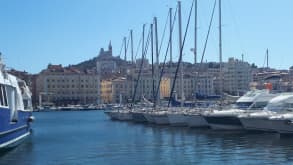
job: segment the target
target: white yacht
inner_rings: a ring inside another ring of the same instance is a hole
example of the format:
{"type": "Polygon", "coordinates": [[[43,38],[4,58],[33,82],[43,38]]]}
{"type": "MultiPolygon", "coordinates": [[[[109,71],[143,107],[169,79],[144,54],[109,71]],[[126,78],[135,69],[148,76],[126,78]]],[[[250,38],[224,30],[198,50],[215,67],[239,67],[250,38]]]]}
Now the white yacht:
{"type": "MultiPolygon", "coordinates": [[[[273,120],[275,115],[280,116],[277,114],[282,113],[286,113],[287,110],[289,110],[291,105],[289,104],[292,99],[293,101],[293,93],[284,93],[270,100],[267,106],[261,111],[239,115],[239,118],[244,128],[248,130],[263,131],[268,131],[272,132],[276,131],[274,128],[274,124],[272,120],[268,120],[271,118],[271,116],[273,120]]],[[[278,120],[278,117],[274,118],[278,120]]]]}
{"type": "MultiPolygon", "coordinates": [[[[272,129],[273,127],[274,131],[279,132],[281,134],[293,134],[293,112],[289,112],[284,114],[271,116],[269,119],[270,120],[272,124],[272,129]]],[[[292,109],[293,111],[293,103],[291,103],[292,109]]]]}
{"type": "Polygon", "coordinates": [[[241,113],[246,113],[253,110],[262,110],[267,104],[271,99],[277,96],[277,94],[272,94],[267,90],[251,90],[237,100],[236,103],[235,107],[228,109],[207,111],[203,113],[204,118],[212,129],[229,130],[236,130],[243,129],[243,127],[238,117],[241,113]]]}
{"type": "Polygon", "coordinates": [[[260,111],[246,114],[243,114],[238,116],[242,125],[245,128],[243,129],[254,131],[259,131],[274,132],[274,130],[272,128],[272,122],[269,120],[268,120],[271,116],[276,114],[276,112],[265,110],[260,111]]]}

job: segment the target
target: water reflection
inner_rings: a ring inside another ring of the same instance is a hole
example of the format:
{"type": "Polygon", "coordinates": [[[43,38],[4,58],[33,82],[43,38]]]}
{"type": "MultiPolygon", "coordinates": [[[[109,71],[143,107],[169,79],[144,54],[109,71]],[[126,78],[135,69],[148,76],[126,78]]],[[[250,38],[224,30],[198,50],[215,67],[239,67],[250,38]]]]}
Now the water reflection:
{"type": "Polygon", "coordinates": [[[293,161],[293,143],[290,137],[282,138],[278,134],[270,133],[230,132],[214,131],[207,129],[193,129],[182,127],[159,126],[147,124],[142,124],[129,122],[109,121],[102,112],[61,112],[59,113],[40,113],[36,115],[38,119],[34,126],[34,132],[30,139],[27,139],[25,143],[7,153],[0,155],[0,164],[96,164],[265,164],[285,164],[293,161]]]}
{"type": "MultiPolygon", "coordinates": [[[[278,134],[274,133],[247,132],[245,131],[215,131],[208,129],[193,129],[182,127],[158,126],[154,125],[132,123],[130,122],[126,124],[134,129],[139,129],[140,131],[137,135],[143,136],[144,141],[143,145],[145,150],[151,150],[148,155],[143,155],[149,160],[158,160],[158,164],[163,163],[180,164],[184,163],[209,164],[227,163],[244,164],[255,164],[262,163],[271,164],[292,162],[293,154],[293,144],[290,137],[282,138],[278,134]]],[[[140,139],[139,141],[134,141],[134,145],[136,146],[135,151],[142,147],[140,139]]]]}

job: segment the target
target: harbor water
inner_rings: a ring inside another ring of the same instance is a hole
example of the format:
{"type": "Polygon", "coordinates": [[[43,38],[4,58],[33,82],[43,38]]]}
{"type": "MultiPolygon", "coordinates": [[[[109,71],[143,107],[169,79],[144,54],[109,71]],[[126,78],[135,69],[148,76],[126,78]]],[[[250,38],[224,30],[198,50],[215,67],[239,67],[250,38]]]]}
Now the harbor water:
{"type": "Polygon", "coordinates": [[[158,126],[147,124],[139,124],[128,122],[111,121],[102,111],[77,111],[75,112],[42,112],[34,113],[36,120],[33,124],[33,130],[32,135],[17,147],[9,151],[1,152],[0,159],[0,164],[11,165],[55,165],[80,164],[84,165],[89,164],[179,164],[268,164],[288,164],[293,162],[293,142],[292,137],[279,137],[279,135],[274,133],[258,133],[213,131],[209,129],[195,129],[180,127],[158,126]]]}

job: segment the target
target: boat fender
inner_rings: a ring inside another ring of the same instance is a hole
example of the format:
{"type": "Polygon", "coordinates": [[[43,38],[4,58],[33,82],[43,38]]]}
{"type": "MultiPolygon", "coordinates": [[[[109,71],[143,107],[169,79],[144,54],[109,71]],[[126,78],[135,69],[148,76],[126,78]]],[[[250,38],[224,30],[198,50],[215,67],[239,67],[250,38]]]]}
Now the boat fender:
{"type": "Polygon", "coordinates": [[[35,117],[33,116],[31,116],[28,118],[28,122],[33,122],[35,119],[35,117]]]}
{"type": "Polygon", "coordinates": [[[19,121],[16,119],[12,119],[11,122],[13,123],[17,123],[19,121]]]}
{"type": "Polygon", "coordinates": [[[286,123],[284,124],[291,125],[293,124],[293,121],[289,120],[284,122],[286,123]]]}

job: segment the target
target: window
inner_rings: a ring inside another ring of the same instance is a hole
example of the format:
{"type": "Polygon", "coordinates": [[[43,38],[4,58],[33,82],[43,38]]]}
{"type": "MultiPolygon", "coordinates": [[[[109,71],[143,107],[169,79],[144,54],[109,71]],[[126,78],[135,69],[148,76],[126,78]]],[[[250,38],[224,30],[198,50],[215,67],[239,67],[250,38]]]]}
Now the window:
{"type": "Polygon", "coordinates": [[[7,96],[6,93],[6,89],[4,85],[0,85],[0,104],[3,106],[8,106],[7,96]]]}
{"type": "Polygon", "coordinates": [[[1,84],[0,93],[0,105],[4,105],[4,99],[2,91],[2,86],[1,84]]]}
{"type": "Polygon", "coordinates": [[[7,95],[6,91],[6,87],[4,86],[3,85],[3,89],[4,101],[4,105],[7,106],[8,106],[7,95]]]}

